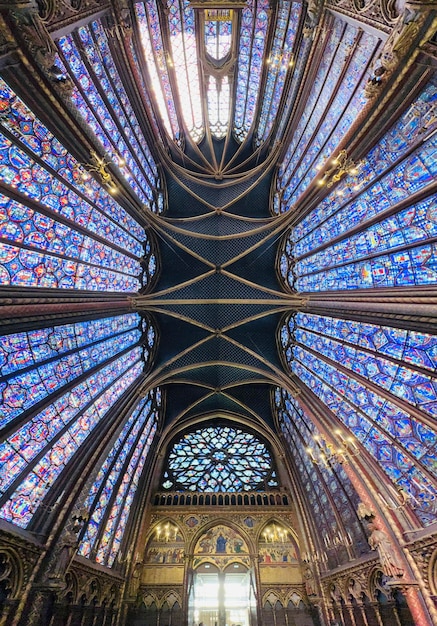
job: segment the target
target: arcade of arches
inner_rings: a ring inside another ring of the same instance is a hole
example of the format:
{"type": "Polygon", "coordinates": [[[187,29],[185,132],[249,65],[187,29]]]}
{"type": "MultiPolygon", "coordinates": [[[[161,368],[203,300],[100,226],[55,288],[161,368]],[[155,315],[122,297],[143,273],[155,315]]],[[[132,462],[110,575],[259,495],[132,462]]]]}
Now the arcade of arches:
{"type": "Polygon", "coordinates": [[[0,0],[0,626],[437,626],[437,3],[423,0],[0,0]]]}

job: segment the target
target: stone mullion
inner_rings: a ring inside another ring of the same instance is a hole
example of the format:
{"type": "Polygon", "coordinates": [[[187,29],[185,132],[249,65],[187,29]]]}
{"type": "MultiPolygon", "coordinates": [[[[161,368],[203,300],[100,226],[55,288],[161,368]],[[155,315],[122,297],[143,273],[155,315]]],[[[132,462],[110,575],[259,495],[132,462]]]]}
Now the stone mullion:
{"type": "MultiPolygon", "coordinates": [[[[386,484],[388,479],[385,473],[366,449],[362,449],[361,455],[342,464],[343,469],[350,480],[353,487],[363,502],[373,509],[380,506],[380,501],[376,499],[376,485],[382,487],[386,484]],[[372,480],[363,480],[369,471],[372,480]]],[[[307,405],[311,412],[311,418],[319,430],[324,436],[328,435],[328,441],[335,444],[331,434],[335,428],[344,427],[344,425],[334,413],[310,390],[304,386],[299,397],[307,405]]],[[[396,517],[396,523],[399,524],[399,521],[396,517]]]]}
{"type": "MultiPolygon", "coordinates": [[[[324,422],[325,417],[320,417],[326,415],[326,407],[320,407],[320,400],[313,402],[311,397],[306,393],[306,389],[302,389],[302,392],[296,398],[298,402],[301,406],[304,412],[309,414],[313,422],[317,425],[324,422]]],[[[324,478],[322,473],[316,464],[316,470],[320,476],[325,486],[325,492],[331,505],[338,527],[344,531],[346,530],[340,514],[324,478]]],[[[349,560],[355,558],[355,555],[350,547],[346,547],[349,560]]],[[[341,482],[332,466],[329,466],[337,482],[342,486],[341,482]]],[[[347,493],[344,489],[342,489],[350,506],[353,510],[353,506],[347,493]]],[[[335,551],[337,559],[337,547],[335,551]]],[[[365,533],[363,529],[363,534],[365,537],[365,533]]],[[[360,523],[361,529],[363,525],[360,523]]],[[[323,429],[318,428],[323,432],[323,429]]]]}
{"type": "MultiPolygon", "coordinates": [[[[419,246],[435,244],[437,241],[437,235],[424,240],[413,242],[407,244],[403,244],[389,249],[371,252],[356,259],[356,262],[362,262],[375,259],[386,254],[393,254],[413,249],[419,246]]],[[[344,267],[353,264],[349,261],[342,261],[332,265],[326,266],[316,270],[309,270],[297,277],[298,279],[307,276],[312,276],[323,273],[332,269],[344,267]]]]}
{"type": "MultiPolygon", "coordinates": [[[[321,117],[307,145],[309,149],[313,141],[317,136],[318,131],[325,121],[325,113],[330,110],[332,104],[335,100],[340,89],[343,81],[348,72],[349,67],[353,60],[355,53],[359,49],[362,33],[354,42],[351,50],[345,59],[343,67],[338,80],[325,108],[324,113],[321,117]]],[[[362,79],[366,72],[373,58],[373,54],[367,61],[366,66],[359,78],[356,85],[343,108],[342,116],[346,112],[357,91],[360,87],[362,79]]],[[[329,141],[337,126],[341,120],[341,116],[338,121],[333,127],[330,132],[326,137],[323,144],[320,149],[318,155],[324,152],[325,146],[329,141]]],[[[303,180],[312,167],[317,157],[315,157],[310,165],[309,163],[306,171],[302,175],[300,180],[303,180]]],[[[305,150],[299,162],[296,166],[295,171],[299,166],[301,161],[305,158],[306,150],[305,150]]],[[[329,82],[329,70],[325,81],[329,82]]],[[[299,198],[295,204],[300,207],[299,198]]],[[[317,172],[310,184],[318,174],[317,172]]],[[[304,195],[306,190],[303,190],[302,195],[304,195]]],[[[338,47],[342,45],[342,39],[338,47]]],[[[333,62],[336,60],[334,56],[333,62]]],[[[317,106],[317,101],[315,107],[317,106]]]]}
{"type": "MultiPolygon", "coordinates": [[[[311,521],[312,517],[307,498],[305,492],[302,488],[302,482],[299,480],[297,468],[294,467],[294,463],[289,446],[282,431],[280,431],[283,444],[284,454],[283,460],[286,465],[294,490],[294,497],[296,501],[296,512],[303,532],[302,537],[305,538],[305,546],[309,545],[312,552],[315,549],[316,543],[314,539],[315,533],[314,525],[311,521]]],[[[315,571],[318,590],[322,593],[323,608],[326,614],[327,601],[324,589],[320,582],[321,569],[320,565],[317,561],[313,566],[312,571],[315,571]]],[[[260,589],[259,566],[255,570],[257,574],[257,588],[260,589]]],[[[260,611],[259,615],[261,615],[261,606],[260,611]]]]}
{"type": "MultiPolygon", "coordinates": [[[[148,102],[142,94],[142,88],[140,74],[142,75],[146,84],[151,82],[147,68],[147,64],[144,58],[137,20],[135,18],[132,25],[132,33],[123,33],[124,50],[128,59],[128,63],[133,76],[133,82],[139,95],[139,102],[138,111],[143,111],[146,118],[148,121],[148,102]],[[138,63],[137,65],[130,49],[129,42],[130,39],[135,50],[138,63]]],[[[167,148],[171,149],[172,142],[168,139],[166,130],[162,121],[155,98],[151,94],[150,101],[153,112],[152,116],[161,135],[156,136],[154,123],[147,121],[151,128],[150,132],[152,140],[151,144],[155,149],[164,141],[168,142],[167,148]]],[[[178,124],[182,135],[184,134],[183,127],[180,115],[180,109],[177,109],[177,114],[178,124]]],[[[165,25],[161,31],[163,35],[165,29],[165,25]]],[[[147,140],[149,135],[145,135],[147,140]]]]}
{"type": "MultiPolygon", "coordinates": [[[[358,352],[364,353],[376,359],[380,358],[382,361],[386,361],[398,367],[412,370],[424,376],[432,378],[433,376],[434,370],[425,368],[408,361],[394,357],[392,355],[369,348],[358,343],[354,343],[346,339],[317,330],[300,325],[296,328],[309,334],[314,335],[320,338],[325,338],[332,341],[334,343],[352,348],[358,352]]],[[[355,371],[346,368],[346,371],[351,372],[355,375],[355,371]]],[[[402,352],[402,358],[405,353],[405,343],[402,352]]],[[[304,344],[299,344],[303,347],[310,349],[309,347],[304,344]]],[[[364,376],[362,381],[368,380],[364,376]]]]}
{"type": "MultiPolygon", "coordinates": [[[[56,444],[59,439],[80,419],[84,412],[110,388],[115,381],[111,381],[101,392],[82,408],[80,412],[53,437],[50,441],[28,464],[20,473],[0,498],[1,505],[3,506],[22,482],[33,470],[35,466],[56,444]]],[[[59,476],[59,483],[54,491],[50,490],[46,493],[49,497],[48,507],[54,508],[58,495],[63,493],[63,487],[67,487],[72,478],[70,473],[66,478],[61,476],[73,459],[78,459],[74,456],[78,453],[79,449],[78,447],[67,465],[61,472],[59,476]]],[[[46,510],[41,509],[37,510],[35,514],[36,523],[33,518],[29,527],[33,530],[34,525],[38,523],[38,517],[43,516],[46,522],[48,518],[46,510]]],[[[90,433],[88,438],[80,448],[82,454],[97,435],[95,431],[90,433]]],[[[105,415],[105,420],[110,421],[111,410],[105,415]]]]}
{"type": "Polygon", "coordinates": [[[25,2],[18,0],[6,1],[8,11],[5,15],[8,20],[8,25],[19,46],[18,56],[21,63],[18,69],[16,61],[5,69],[3,76],[18,95],[28,102],[35,113],[47,126],[57,132],[61,127],[63,139],[68,138],[66,147],[72,154],[79,155],[80,161],[88,158],[91,134],[89,130],[79,126],[79,115],[70,106],[66,105],[69,101],[70,84],[54,80],[39,60],[45,57],[53,63],[55,52],[53,42],[38,13],[36,3],[32,0],[25,2]],[[20,26],[20,19],[27,21],[24,31],[20,26]]]}
{"type": "MultiPolygon", "coordinates": [[[[295,80],[299,82],[302,78],[302,73],[298,76],[294,76],[298,66],[298,57],[300,49],[303,43],[303,37],[302,37],[306,16],[304,11],[302,11],[296,31],[295,38],[292,50],[292,57],[294,64],[291,71],[288,71],[284,84],[283,91],[274,123],[273,123],[270,137],[281,140],[281,135],[278,135],[278,130],[280,127],[283,116],[287,113],[287,109],[286,105],[290,90],[295,80]]],[[[290,113],[290,108],[288,110],[290,113]]]]}
{"type": "MultiPolygon", "coordinates": [[[[150,502],[151,488],[153,484],[152,477],[157,459],[157,448],[160,435],[159,424],[158,422],[154,439],[151,444],[146,462],[143,469],[142,475],[138,483],[137,496],[134,500],[126,527],[121,546],[124,547],[128,545],[132,546],[131,558],[127,560],[126,565],[124,569],[126,580],[132,581],[137,563],[141,562],[143,546],[145,545],[145,538],[144,533],[148,533],[148,527],[141,523],[150,502]]],[[[129,615],[129,608],[137,600],[130,595],[130,586],[126,583],[122,594],[124,598],[122,606],[125,615],[129,615]]],[[[184,593],[188,591],[185,588],[184,593]]],[[[158,415],[158,419],[162,416],[158,415]]]]}

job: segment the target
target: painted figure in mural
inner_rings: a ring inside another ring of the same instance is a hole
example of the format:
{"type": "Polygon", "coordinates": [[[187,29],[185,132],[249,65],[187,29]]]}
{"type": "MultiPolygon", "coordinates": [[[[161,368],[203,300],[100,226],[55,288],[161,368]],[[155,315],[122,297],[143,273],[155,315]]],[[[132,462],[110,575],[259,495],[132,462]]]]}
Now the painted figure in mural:
{"type": "Polygon", "coordinates": [[[201,547],[200,553],[206,554],[207,553],[211,553],[212,551],[212,544],[210,536],[206,535],[207,536],[203,537],[199,543],[200,549],[201,547]]]}
{"type": "Polygon", "coordinates": [[[235,553],[241,553],[242,551],[243,541],[238,539],[237,538],[234,542],[234,549],[235,553]]]}
{"type": "Polygon", "coordinates": [[[219,553],[226,553],[226,549],[227,539],[222,535],[224,534],[220,533],[216,541],[216,552],[219,553]]]}

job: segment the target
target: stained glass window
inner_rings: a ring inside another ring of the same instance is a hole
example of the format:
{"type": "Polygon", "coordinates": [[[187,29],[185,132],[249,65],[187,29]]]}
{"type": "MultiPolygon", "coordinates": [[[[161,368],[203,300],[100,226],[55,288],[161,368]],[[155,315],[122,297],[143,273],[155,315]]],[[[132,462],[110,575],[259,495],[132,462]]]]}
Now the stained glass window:
{"type": "Polygon", "coordinates": [[[80,27],[76,35],[68,35],[59,39],[58,46],[61,59],[57,62],[72,76],[75,86],[72,95],[72,99],[83,118],[90,126],[115,164],[141,201],[152,207],[154,198],[153,189],[157,182],[157,169],[130,104],[113,60],[105,33],[100,22],[95,22],[89,27],[80,27]],[[105,95],[101,96],[99,86],[105,95]]]}
{"type": "Polygon", "coordinates": [[[146,397],[139,401],[125,423],[118,437],[100,468],[84,504],[90,512],[90,518],[78,552],[81,555],[91,558],[93,552],[98,563],[112,565],[118,553],[133,497],[155,433],[161,399],[161,394],[159,388],[148,393],[146,397]]]}
{"type": "Polygon", "coordinates": [[[293,47],[302,7],[301,3],[294,3],[287,0],[280,0],[278,8],[274,37],[271,49],[267,60],[268,70],[261,108],[255,143],[259,145],[265,141],[269,135],[278,112],[286,77],[293,64],[293,47]]]}
{"type": "Polygon", "coordinates": [[[204,135],[204,128],[198,59],[197,49],[194,11],[188,0],[167,0],[168,23],[172,62],[174,66],[176,82],[180,99],[181,114],[189,134],[195,142],[199,142],[204,135]]]}
{"type": "Polygon", "coordinates": [[[249,0],[246,7],[242,10],[241,17],[238,63],[238,74],[236,90],[234,120],[234,135],[240,142],[245,139],[252,126],[256,112],[264,60],[265,46],[267,38],[269,0],[249,0]]]}
{"type": "Polygon", "coordinates": [[[282,350],[290,371],[303,381],[355,436],[375,459],[394,483],[401,486],[410,494],[417,514],[424,524],[430,524],[435,516],[429,496],[437,497],[435,459],[437,448],[437,431],[430,425],[435,413],[434,395],[437,389],[436,379],[425,374],[414,365],[423,361],[430,363],[428,353],[433,354],[434,336],[401,331],[394,329],[297,313],[296,320],[292,316],[281,328],[282,350]],[[392,353],[399,355],[401,350],[410,356],[411,367],[404,366],[393,358],[392,353]],[[421,414],[408,406],[419,407],[421,414]],[[426,412],[431,416],[427,421],[426,412]],[[339,338],[335,342],[331,337],[339,338]]]}
{"type": "MultiPolygon", "coordinates": [[[[143,366],[140,348],[135,348],[101,371],[102,378],[91,376],[88,382],[81,383],[80,388],[75,388],[50,405],[38,421],[39,429],[29,433],[36,439],[41,438],[45,442],[46,433],[51,426],[53,413],[58,416],[56,424],[60,430],[55,440],[23,479],[19,476],[11,486],[14,490],[0,510],[0,517],[22,527],[27,527],[46,494],[74,456],[76,452],[114,404],[126,390],[142,373],[143,366]],[[66,429],[61,429],[63,420],[70,421],[74,411],[78,415],[66,429]],[[104,391],[99,393],[99,383],[104,386],[104,391]],[[92,399],[91,393],[96,394],[96,398],[92,399]]],[[[14,463],[11,453],[8,449],[5,453],[7,464],[13,467],[14,463]]],[[[27,442],[23,442],[24,449],[27,442]]]]}
{"type": "Polygon", "coordinates": [[[338,18],[334,23],[330,39],[327,43],[325,53],[304,112],[300,119],[289,146],[278,176],[278,189],[281,193],[281,212],[288,210],[305,190],[337,146],[365,104],[364,88],[368,79],[368,69],[369,63],[376,51],[379,41],[370,34],[360,32],[357,28],[345,25],[338,18]]]}
{"type": "Polygon", "coordinates": [[[209,9],[205,11],[204,34],[204,42],[206,51],[209,56],[216,61],[221,61],[231,52],[233,20],[233,11],[230,9],[209,9]]]}
{"type": "Polygon", "coordinates": [[[274,464],[266,444],[253,434],[231,426],[218,424],[187,433],[174,443],[169,453],[162,483],[164,489],[173,491],[226,492],[249,491],[264,491],[278,487],[274,464]]]}
{"type": "Polygon", "coordinates": [[[1,427],[8,425],[10,433],[0,445],[0,456],[4,471],[0,479],[0,517],[26,528],[49,489],[82,444],[116,401],[140,375],[154,348],[156,333],[150,322],[141,319],[138,314],[131,314],[68,324],[9,334],[0,338],[0,359],[1,369],[0,388],[2,411],[1,427]]]}
{"type": "Polygon", "coordinates": [[[359,498],[342,466],[338,463],[322,464],[316,467],[308,457],[308,448],[314,445],[315,438],[319,434],[310,417],[304,412],[297,399],[293,398],[285,389],[276,389],[275,394],[275,403],[281,429],[288,445],[298,473],[300,482],[304,487],[319,537],[323,538],[323,543],[327,557],[329,567],[335,567],[341,562],[349,560],[346,551],[335,547],[334,537],[351,535],[356,555],[369,551],[367,540],[356,514],[359,498]]]}
{"type": "MultiPolygon", "coordinates": [[[[148,0],[144,3],[136,3],[135,8],[143,52],[153,90],[153,94],[158,106],[158,110],[168,134],[176,139],[180,138],[180,133],[177,116],[168,73],[170,58],[164,54],[164,48],[160,26],[158,8],[156,0],[148,0]]],[[[143,92],[148,94],[148,90],[144,87],[143,92]]]]}
{"type": "Polygon", "coordinates": [[[229,120],[230,106],[230,88],[229,81],[227,76],[222,77],[221,79],[210,76],[209,78],[207,95],[208,115],[211,132],[212,135],[218,139],[225,137],[227,132],[229,120]]]}
{"type": "MultiPolygon", "coordinates": [[[[377,195],[382,192],[377,186],[369,187],[375,184],[380,176],[402,161],[407,163],[406,169],[413,169],[413,164],[416,159],[410,162],[405,160],[412,145],[420,149],[420,143],[428,141],[437,126],[437,122],[433,117],[433,108],[437,99],[437,77],[434,77],[412,103],[408,110],[402,114],[396,122],[359,165],[357,176],[346,176],[332,192],[321,202],[319,206],[298,224],[294,230],[294,240],[298,241],[305,237],[312,231],[318,229],[323,222],[361,192],[373,189],[369,197],[377,195]]],[[[396,201],[408,196],[397,184],[392,188],[396,201]]],[[[429,161],[433,152],[432,148],[423,152],[423,157],[416,151],[419,160],[429,161]]],[[[299,254],[316,247],[317,239],[313,242],[297,250],[299,254]]],[[[382,209],[390,206],[384,196],[382,209]]],[[[340,225],[345,216],[335,221],[340,225]]],[[[385,192],[389,189],[389,185],[384,185],[385,192]]],[[[329,238],[328,231],[323,235],[329,238]]]]}
{"type": "Polygon", "coordinates": [[[149,282],[155,271],[155,259],[144,229],[93,179],[85,181],[83,168],[0,78],[0,108],[3,113],[0,128],[0,161],[4,188],[0,198],[0,273],[2,284],[106,291],[123,291],[133,292],[149,282]],[[147,263],[140,266],[139,258],[145,255],[147,263]],[[8,187],[13,190],[9,196],[8,187]]]}
{"type": "Polygon", "coordinates": [[[435,284],[437,280],[435,249],[437,197],[431,186],[437,174],[436,155],[437,148],[436,123],[431,116],[436,96],[435,79],[427,85],[408,109],[359,165],[357,177],[345,177],[334,193],[330,193],[315,210],[293,229],[285,243],[281,257],[281,275],[289,286],[300,291],[322,291],[435,284]]]}

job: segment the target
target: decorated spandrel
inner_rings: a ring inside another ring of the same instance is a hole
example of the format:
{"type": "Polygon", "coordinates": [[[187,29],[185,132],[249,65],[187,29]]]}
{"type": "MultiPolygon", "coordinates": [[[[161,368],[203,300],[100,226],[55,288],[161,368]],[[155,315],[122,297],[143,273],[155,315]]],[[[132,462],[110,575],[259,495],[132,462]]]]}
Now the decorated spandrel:
{"type": "Polygon", "coordinates": [[[197,541],[194,548],[193,566],[195,567],[204,562],[211,562],[223,567],[228,563],[237,561],[244,562],[249,562],[249,548],[244,538],[234,529],[221,524],[211,528],[201,535],[197,541]]]}
{"type": "Polygon", "coordinates": [[[263,565],[269,567],[278,567],[282,568],[290,566],[298,565],[298,557],[295,543],[291,537],[290,529],[275,521],[271,521],[265,526],[261,532],[258,546],[259,560],[261,567],[260,574],[263,578],[263,565]]]}
{"type": "Polygon", "coordinates": [[[184,565],[184,556],[185,552],[184,547],[184,538],[178,526],[167,518],[157,523],[153,529],[145,551],[145,563],[155,566],[160,565],[184,565]]]}
{"type": "MultiPolygon", "coordinates": [[[[78,551],[80,555],[90,557],[93,548],[101,540],[101,546],[98,559],[100,563],[107,552],[115,531],[114,526],[123,506],[126,502],[125,495],[115,494],[120,477],[124,471],[124,477],[121,483],[120,490],[126,484],[133,471],[138,465],[141,455],[141,449],[147,457],[147,450],[144,446],[146,442],[151,441],[156,427],[157,412],[160,407],[160,397],[157,390],[153,390],[135,406],[101,467],[85,501],[84,505],[90,512],[90,519],[78,551]],[[103,533],[102,522],[105,512],[110,505],[112,507],[110,519],[107,523],[103,533]]],[[[131,489],[135,486],[131,483],[131,489]]]]}
{"type": "Polygon", "coordinates": [[[66,429],[62,429],[54,442],[32,468],[26,477],[17,480],[12,494],[1,501],[0,517],[17,525],[26,528],[49,490],[91,433],[104,417],[108,411],[127,389],[142,373],[141,349],[135,348],[118,360],[119,370],[115,379],[113,371],[106,371],[108,379],[101,393],[96,388],[97,382],[94,376],[90,376],[89,383],[92,387],[92,395],[82,393],[86,388],[83,383],[80,392],[74,389],[55,402],[62,404],[63,399],[71,403],[67,413],[62,412],[60,418],[69,421],[73,418],[73,413],[78,411],[78,415],[66,429]]]}
{"type": "Polygon", "coordinates": [[[162,485],[165,490],[184,491],[216,492],[265,491],[278,486],[272,458],[265,444],[252,434],[230,426],[217,425],[187,433],[174,444],[169,454],[163,476],[162,485]]]}

